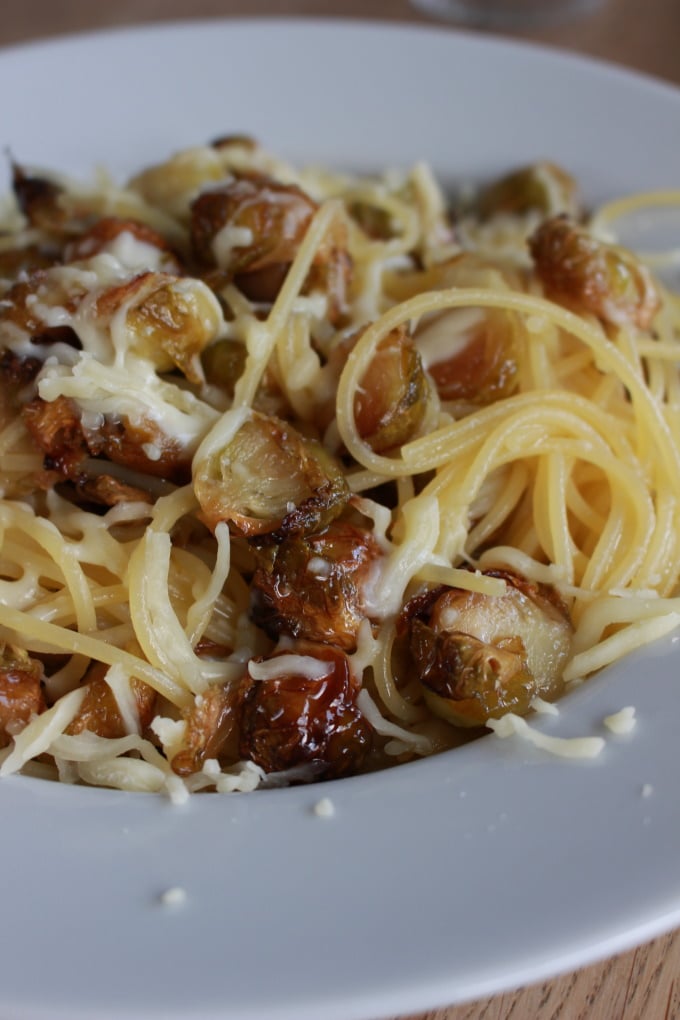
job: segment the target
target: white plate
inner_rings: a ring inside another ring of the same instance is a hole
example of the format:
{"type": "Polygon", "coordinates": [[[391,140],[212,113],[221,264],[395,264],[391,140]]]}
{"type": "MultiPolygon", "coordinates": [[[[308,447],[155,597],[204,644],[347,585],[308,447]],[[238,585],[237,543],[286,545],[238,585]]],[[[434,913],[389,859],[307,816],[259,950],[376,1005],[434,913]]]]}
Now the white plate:
{"type": "MultiPolygon", "coordinates": [[[[0,784],[2,944],[0,955],[0,1013],[15,1020],[75,1020],[87,1017],[213,1017],[267,1020],[347,1020],[404,1013],[484,995],[572,968],[631,945],[680,923],[679,839],[680,705],[676,689],[680,649],[670,641],[590,682],[563,702],[561,716],[542,720],[544,730],[563,735],[601,734],[603,716],[633,703],[639,722],[629,737],[609,737],[602,757],[586,763],[559,761],[518,742],[491,737],[452,753],[387,772],[324,785],[228,797],[199,796],[181,809],[155,797],[57,786],[16,776],[0,784]],[[336,815],[319,819],[312,809],[322,795],[332,798],[336,815]],[[187,891],[184,904],[163,905],[160,894],[177,886],[187,891]]],[[[367,25],[262,21],[203,23],[80,37],[1,53],[2,139],[17,159],[85,173],[100,161],[124,173],[181,146],[245,129],[286,157],[368,169],[428,159],[446,180],[493,174],[519,162],[546,155],[571,168],[594,201],[640,187],[677,187],[680,180],[680,92],[640,77],[539,49],[442,31],[367,25]]]]}

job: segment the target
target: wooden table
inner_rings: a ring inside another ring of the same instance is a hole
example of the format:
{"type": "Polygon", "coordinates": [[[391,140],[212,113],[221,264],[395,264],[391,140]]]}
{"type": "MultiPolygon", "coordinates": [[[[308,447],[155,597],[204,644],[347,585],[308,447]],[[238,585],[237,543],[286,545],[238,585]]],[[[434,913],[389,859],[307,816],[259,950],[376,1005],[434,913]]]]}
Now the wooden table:
{"type": "MultiPolygon", "coordinates": [[[[672,1020],[680,1017],[680,932],[674,932],[628,953],[544,983],[458,1007],[438,1009],[407,1020],[632,1020],[672,1020]]],[[[89,0],[3,0],[0,33],[1,45],[73,31],[187,17],[234,16],[262,17],[276,15],[332,16],[422,22],[427,19],[412,10],[407,0],[192,0],[190,7],[178,0],[118,0],[114,3],[93,3],[89,0]]],[[[596,14],[559,26],[515,34],[544,43],[610,60],[680,84],[680,0],[604,0],[604,5],[596,14]]]]}

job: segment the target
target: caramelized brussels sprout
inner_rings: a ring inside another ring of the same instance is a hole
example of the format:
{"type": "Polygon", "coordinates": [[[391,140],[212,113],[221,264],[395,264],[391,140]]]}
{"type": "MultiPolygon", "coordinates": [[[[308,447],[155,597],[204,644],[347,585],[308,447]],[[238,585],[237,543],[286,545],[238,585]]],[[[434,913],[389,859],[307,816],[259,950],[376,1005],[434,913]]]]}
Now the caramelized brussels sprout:
{"type": "Polygon", "coordinates": [[[253,620],[273,638],[283,635],[315,641],[324,641],[349,651],[355,650],[359,625],[368,615],[364,590],[373,569],[382,554],[380,547],[370,531],[336,519],[320,534],[290,537],[272,549],[269,557],[263,551],[251,583],[253,598],[253,620]]]}
{"type": "Polygon", "coordinates": [[[39,714],[47,708],[42,690],[43,668],[39,661],[31,658],[25,650],[10,644],[0,644],[0,746],[5,746],[13,735],[20,731],[30,720],[32,716],[39,714]]]}
{"type": "Polygon", "coordinates": [[[355,400],[355,421],[360,435],[376,453],[382,453],[399,446],[413,437],[426,412],[429,388],[420,356],[405,328],[399,326],[380,341],[373,358],[361,381],[355,400]]]}
{"type": "Polygon", "coordinates": [[[372,730],[356,705],[357,688],[347,656],[340,650],[324,644],[298,642],[292,647],[275,653],[267,660],[255,660],[258,665],[263,662],[270,675],[269,679],[253,679],[249,676],[244,680],[239,749],[242,757],[251,759],[267,773],[305,767],[304,778],[315,779],[334,778],[358,771],[371,748],[372,730]],[[275,661],[281,656],[281,666],[275,661]]]}
{"type": "Polygon", "coordinates": [[[81,423],[89,452],[94,457],[101,457],[139,473],[170,480],[178,484],[185,484],[190,476],[190,455],[178,440],[164,433],[151,417],[133,421],[125,416],[108,415],[93,427],[81,423]]]}
{"type": "Polygon", "coordinates": [[[530,238],[529,245],[538,275],[549,297],[579,312],[591,313],[605,323],[616,325],[634,325],[643,330],[649,328],[660,304],[660,299],[647,271],[630,252],[596,240],[584,229],[565,217],[560,216],[545,221],[530,238]]]}
{"type": "Polygon", "coordinates": [[[319,443],[303,437],[291,425],[253,410],[225,448],[194,464],[194,488],[206,523],[214,528],[219,521],[228,521],[235,531],[247,537],[270,534],[276,537],[314,532],[322,528],[340,513],[349,497],[349,491],[341,469],[319,443]]]}
{"type": "MultiPolygon", "coordinates": [[[[93,663],[86,673],[83,681],[86,685],[86,695],[77,714],[64,732],[71,735],[78,734],[86,730],[106,739],[115,739],[125,736],[128,731],[114,694],[105,679],[109,667],[101,663],[93,663]]],[[[130,690],[133,695],[137,712],[140,732],[143,733],[153,719],[157,697],[156,691],[143,681],[136,678],[130,678],[130,690]]]]}
{"type": "MultiPolygon", "coordinates": [[[[362,439],[377,453],[382,453],[399,446],[414,437],[426,413],[430,389],[420,356],[404,325],[392,330],[381,340],[367,369],[362,378],[354,400],[354,414],[357,430],[362,439]]],[[[339,378],[349,353],[359,340],[362,332],[347,337],[330,352],[326,370],[332,377],[339,378]]],[[[330,420],[335,412],[334,396],[332,401],[321,413],[321,421],[330,420]]]]}
{"type": "Polygon", "coordinates": [[[427,704],[433,712],[454,725],[463,727],[482,726],[488,718],[497,718],[509,712],[525,715],[534,696],[552,699],[563,690],[562,673],[570,654],[572,629],[566,609],[554,591],[546,586],[534,584],[506,571],[487,571],[487,575],[502,578],[506,583],[505,593],[495,596],[451,588],[438,589],[416,597],[405,608],[411,653],[415,662],[427,704]]]}
{"type": "Polygon", "coordinates": [[[419,348],[423,353],[440,397],[444,400],[459,400],[478,405],[485,405],[509,396],[515,388],[518,368],[517,357],[517,323],[514,315],[503,310],[486,310],[443,313],[424,325],[418,332],[416,339],[419,348]]]}
{"type": "Polygon", "coordinates": [[[10,350],[6,349],[0,352],[0,379],[7,385],[3,388],[6,392],[7,408],[12,404],[17,395],[17,389],[22,388],[25,384],[34,380],[42,367],[42,360],[34,357],[17,355],[10,350]]]}
{"type": "Polygon", "coordinates": [[[26,279],[20,279],[13,284],[0,303],[0,337],[6,335],[11,343],[15,336],[15,328],[26,334],[33,343],[49,342],[53,337],[61,338],[64,326],[49,326],[45,314],[45,309],[60,308],[70,314],[74,313],[85,294],[84,286],[73,286],[67,291],[60,278],[49,269],[37,269],[26,279]]]}
{"type": "Polygon", "coordinates": [[[202,379],[199,356],[203,349],[218,335],[223,324],[222,312],[217,300],[208,287],[200,281],[192,278],[179,278],[161,273],[145,272],[107,290],[97,299],[96,312],[100,318],[110,318],[126,304],[125,325],[128,332],[130,349],[152,361],[158,371],[165,372],[177,366],[191,382],[200,383],[202,379]]]}
{"type": "Polygon", "coordinates": [[[203,694],[196,698],[191,708],[184,713],[186,729],[182,748],[172,757],[171,766],[176,775],[186,776],[201,770],[206,760],[219,757],[224,751],[226,744],[235,732],[236,717],[235,710],[235,696],[230,687],[221,684],[209,687],[203,694]]]}
{"type": "Polygon", "coordinates": [[[531,699],[536,692],[533,678],[525,664],[521,639],[501,639],[493,646],[465,633],[435,632],[419,620],[414,620],[411,636],[411,650],[421,672],[420,679],[426,703],[432,712],[451,724],[460,727],[483,726],[487,718],[497,718],[509,712],[524,714],[528,709],[531,699]]]}
{"type": "Polygon", "coordinates": [[[153,504],[153,494],[149,491],[124,482],[108,474],[89,476],[80,474],[74,479],[73,492],[74,501],[78,506],[97,507],[111,507],[122,503],[139,502],[153,504]]]}
{"type": "Polygon", "coordinates": [[[284,185],[267,178],[242,177],[218,188],[204,191],[192,203],[191,237],[195,255],[203,266],[227,269],[235,276],[276,266],[286,270],[292,260],[317,208],[316,203],[295,185],[284,185]]]}
{"type": "Polygon", "coordinates": [[[12,166],[12,180],[13,190],[19,207],[31,226],[49,232],[60,232],[65,225],[66,213],[59,201],[64,190],[59,185],[47,178],[28,173],[19,165],[15,163],[12,166]]]}
{"type": "Polygon", "coordinates": [[[241,375],[245,366],[247,354],[245,345],[239,341],[225,338],[217,341],[205,348],[201,355],[201,360],[204,374],[207,382],[220,388],[229,395],[233,397],[235,383],[241,375]]]}
{"type": "MultiPolygon", "coordinates": [[[[244,370],[247,358],[247,350],[244,344],[240,341],[229,338],[221,338],[202,351],[201,361],[206,382],[218,389],[232,401],[236,384],[244,370]]],[[[271,367],[267,366],[264,370],[252,402],[253,409],[266,415],[285,417],[290,413],[290,407],[282,390],[279,381],[271,367]]]]}
{"type": "MultiPolygon", "coordinates": [[[[278,293],[317,208],[317,204],[295,185],[284,185],[268,177],[239,177],[221,188],[204,191],[193,203],[191,209],[191,236],[194,253],[200,264],[208,269],[216,266],[227,273],[252,301],[272,302],[278,293]]],[[[305,289],[323,289],[331,299],[331,314],[335,319],[343,310],[351,266],[346,250],[347,240],[344,224],[337,220],[329,232],[329,236],[316,254],[305,289]]]]}
{"type": "MultiPolygon", "coordinates": [[[[46,269],[54,265],[59,261],[61,253],[59,248],[48,243],[33,243],[0,251],[0,280],[7,281],[15,281],[20,277],[24,278],[42,269],[46,269]]],[[[8,287],[9,283],[2,286],[8,287]]]]}
{"type": "Polygon", "coordinates": [[[573,177],[560,167],[548,161],[542,161],[516,170],[487,185],[477,197],[476,210],[482,219],[487,219],[497,215],[521,215],[535,210],[545,217],[565,213],[578,217],[580,209],[580,198],[577,184],[573,177]]]}
{"type": "Polygon", "coordinates": [[[22,414],[25,426],[36,444],[45,455],[45,467],[49,470],[53,470],[63,477],[75,477],[81,464],[88,452],[81,425],[79,412],[75,404],[65,397],[60,397],[50,403],[37,396],[22,408],[22,414]]]}
{"type": "MultiPolygon", "coordinates": [[[[85,260],[103,251],[108,251],[117,244],[123,244],[127,236],[153,250],[158,269],[168,273],[179,274],[182,268],[180,261],[164,237],[150,226],[137,220],[112,217],[102,218],[67,244],[64,251],[64,260],[68,262],[85,260]]],[[[145,264],[149,265],[151,252],[145,264]]]]}
{"type": "Polygon", "coordinates": [[[104,417],[89,427],[84,426],[80,410],[74,402],[62,396],[48,402],[37,396],[22,408],[24,423],[35,442],[45,455],[45,468],[65,478],[82,480],[83,463],[88,456],[101,457],[132,470],[181,483],[186,482],[190,471],[188,456],[175,441],[161,432],[155,422],[149,419],[134,425],[125,418],[104,417]]]}
{"type": "MultiPolygon", "coordinates": [[[[165,372],[178,367],[191,382],[199,383],[203,379],[199,359],[200,351],[220,334],[224,324],[221,308],[212,291],[199,280],[150,271],[135,274],[98,294],[91,311],[101,329],[106,330],[120,311],[124,314],[125,339],[131,351],[150,360],[158,371],[165,372]]],[[[26,280],[20,280],[12,286],[0,304],[0,337],[7,322],[10,342],[15,335],[14,326],[27,335],[34,344],[64,341],[77,348],[82,346],[71,325],[50,325],[50,310],[55,309],[60,320],[73,318],[87,296],[86,285],[79,277],[66,277],[60,267],[35,272],[26,280]]],[[[112,339],[120,326],[111,327],[112,339]]]]}

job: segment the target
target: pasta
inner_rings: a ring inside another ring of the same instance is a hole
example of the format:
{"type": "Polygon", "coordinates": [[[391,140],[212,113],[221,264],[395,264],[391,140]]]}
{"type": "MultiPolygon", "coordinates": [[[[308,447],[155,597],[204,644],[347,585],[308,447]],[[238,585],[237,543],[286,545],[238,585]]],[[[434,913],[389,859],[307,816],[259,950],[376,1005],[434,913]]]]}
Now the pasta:
{"type": "Polygon", "coordinates": [[[680,298],[613,237],[618,216],[646,205],[679,203],[678,193],[624,200],[586,218],[575,183],[564,170],[544,162],[510,173],[452,206],[426,164],[373,177],[293,168],[245,137],[184,150],[119,186],[102,173],[92,185],[15,165],[0,240],[0,771],[182,797],[199,790],[235,791],[345,776],[449,749],[488,731],[525,732],[522,716],[544,709],[568,687],[680,624],[680,298]]]}

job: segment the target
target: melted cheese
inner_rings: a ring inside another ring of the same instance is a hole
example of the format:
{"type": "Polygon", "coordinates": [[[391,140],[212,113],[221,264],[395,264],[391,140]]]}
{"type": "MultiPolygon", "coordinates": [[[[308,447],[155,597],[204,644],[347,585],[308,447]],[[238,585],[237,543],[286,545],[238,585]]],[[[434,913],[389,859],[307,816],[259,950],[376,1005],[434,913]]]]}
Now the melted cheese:
{"type": "Polygon", "coordinates": [[[230,268],[233,252],[239,248],[246,248],[252,244],[254,239],[252,230],[246,227],[242,227],[227,223],[216,234],[212,242],[212,249],[218,268],[230,268]]]}
{"type": "Polygon", "coordinates": [[[61,396],[72,398],[85,413],[126,417],[133,426],[153,422],[165,436],[175,441],[182,450],[194,452],[208,430],[218,419],[219,413],[189,392],[159,378],[152,363],[140,358],[128,358],[124,366],[104,364],[92,357],[83,355],[77,364],[70,368],[48,360],[38,379],[38,393],[44,400],[52,401],[61,396]]]}
{"type": "Polygon", "coordinates": [[[314,658],[313,656],[285,653],[270,658],[262,662],[250,661],[248,665],[249,674],[254,680],[263,681],[278,679],[290,676],[298,676],[310,680],[321,680],[333,672],[333,663],[326,660],[314,658]]]}

